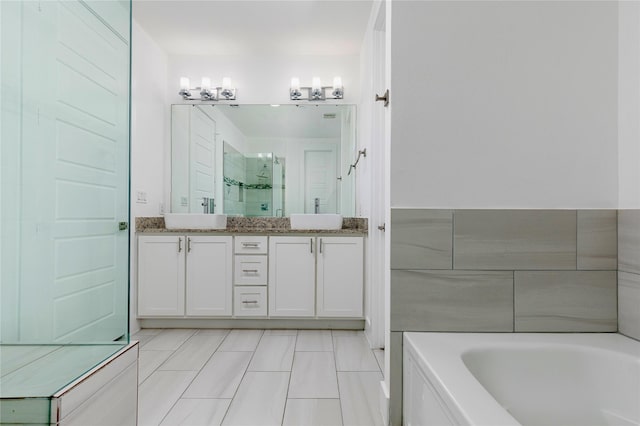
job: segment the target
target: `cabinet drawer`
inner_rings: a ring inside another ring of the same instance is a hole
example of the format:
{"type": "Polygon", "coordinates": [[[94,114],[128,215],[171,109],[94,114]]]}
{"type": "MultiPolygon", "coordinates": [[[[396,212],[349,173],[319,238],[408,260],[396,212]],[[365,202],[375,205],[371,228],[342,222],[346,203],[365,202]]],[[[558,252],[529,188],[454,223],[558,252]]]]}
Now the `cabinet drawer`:
{"type": "Polygon", "coordinates": [[[266,287],[262,286],[246,286],[244,287],[234,287],[234,315],[242,317],[247,316],[267,316],[267,304],[266,287]]]}
{"type": "Polygon", "coordinates": [[[235,255],[234,278],[234,283],[237,285],[267,285],[267,256],[265,255],[246,256],[240,255],[235,255]]]}
{"type": "Polygon", "coordinates": [[[235,254],[267,254],[268,245],[266,236],[235,236],[235,254]]]}

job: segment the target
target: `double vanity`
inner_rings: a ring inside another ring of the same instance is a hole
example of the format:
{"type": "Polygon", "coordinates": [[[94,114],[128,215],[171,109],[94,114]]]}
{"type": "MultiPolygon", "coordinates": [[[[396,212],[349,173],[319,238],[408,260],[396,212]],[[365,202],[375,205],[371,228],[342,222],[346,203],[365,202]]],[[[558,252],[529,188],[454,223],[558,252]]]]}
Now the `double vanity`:
{"type": "Polygon", "coordinates": [[[364,239],[367,233],[367,220],[359,218],[343,218],[338,215],[294,215],[290,218],[248,218],[219,215],[190,215],[169,215],[165,218],[137,218],[136,223],[138,247],[137,314],[149,326],[183,325],[224,326],[257,326],[256,319],[263,327],[326,327],[328,322],[334,326],[354,326],[354,320],[363,321],[363,306],[364,239]]]}

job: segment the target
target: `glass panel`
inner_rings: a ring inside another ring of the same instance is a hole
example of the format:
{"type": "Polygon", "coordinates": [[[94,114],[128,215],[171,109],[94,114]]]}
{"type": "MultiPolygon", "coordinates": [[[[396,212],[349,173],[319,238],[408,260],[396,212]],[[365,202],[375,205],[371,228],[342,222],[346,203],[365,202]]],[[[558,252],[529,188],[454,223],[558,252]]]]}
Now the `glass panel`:
{"type": "Polygon", "coordinates": [[[0,331],[1,417],[5,422],[10,411],[14,422],[49,423],[48,398],[128,343],[128,273],[129,169],[130,1],[86,1],[69,0],[65,1],[0,1],[0,141],[0,224],[1,242],[0,331]]]}

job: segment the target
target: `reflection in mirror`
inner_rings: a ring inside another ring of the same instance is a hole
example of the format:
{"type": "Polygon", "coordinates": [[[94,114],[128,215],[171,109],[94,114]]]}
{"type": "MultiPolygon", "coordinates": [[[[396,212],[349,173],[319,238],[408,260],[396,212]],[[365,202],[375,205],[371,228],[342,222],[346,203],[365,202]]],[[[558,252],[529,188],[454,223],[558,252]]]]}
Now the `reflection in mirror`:
{"type": "Polygon", "coordinates": [[[224,212],[229,215],[239,215],[252,217],[267,216],[281,217],[284,213],[284,159],[280,159],[272,153],[260,153],[243,155],[229,144],[223,141],[224,153],[223,176],[224,185],[223,190],[224,212]]]}
{"type": "Polygon", "coordinates": [[[355,126],[355,107],[350,105],[285,105],[277,107],[268,105],[172,105],[172,186],[171,207],[174,212],[202,212],[202,198],[215,198],[215,212],[241,216],[287,216],[293,213],[314,213],[317,198],[320,213],[339,213],[345,216],[355,216],[355,173],[347,175],[349,164],[353,163],[356,149],[355,126]],[[208,144],[213,134],[213,145],[208,144]]]}

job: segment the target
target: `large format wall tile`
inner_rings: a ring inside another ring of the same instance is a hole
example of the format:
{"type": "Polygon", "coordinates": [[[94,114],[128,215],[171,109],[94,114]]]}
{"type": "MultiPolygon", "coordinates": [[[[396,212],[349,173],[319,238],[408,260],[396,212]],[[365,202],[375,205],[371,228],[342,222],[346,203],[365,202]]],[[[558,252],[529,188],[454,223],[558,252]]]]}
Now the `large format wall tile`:
{"type": "Polygon", "coordinates": [[[616,271],[515,271],[515,331],[558,332],[601,332],[617,330],[617,304],[616,297],[617,275],[616,271]]]}
{"type": "Polygon", "coordinates": [[[532,269],[539,270],[576,269],[576,210],[455,210],[454,215],[454,269],[499,270],[532,269]]]}
{"type": "Polygon", "coordinates": [[[640,275],[631,273],[619,272],[618,281],[618,299],[619,321],[619,332],[635,339],[640,340],[640,275]]]}
{"type": "Polygon", "coordinates": [[[617,269],[617,210],[577,210],[577,269],[582,270],[613,270],[617,269]]]}
{"type": "Polygon", "coordinates": [[[440,271],[392,270],[391,275],[391,331],[513,331],[513,273],[504,271],[440,271]]]}
{"type": "Polygon", "coordinates": [[[640,274],[640,210],[619,210],[618,215],[618,268],[620,271],[629,272],[640,274]]]}
{"type": "Polygon", "coordinates": [[[402,425],[402,421],[403,403],[402,399],[403,389],[403,332],[390,332],[390,347],[388,355],[390,358],[389,386],[390,386],[389,392],[390,396],[389,407],[389,424],[395,426],[402,425]]]}
{"type": "Polygon", "coordinates": [[[452,210],[405,209],[392,209],[391,216],[391,269],[452,269],[452,210]]]}

